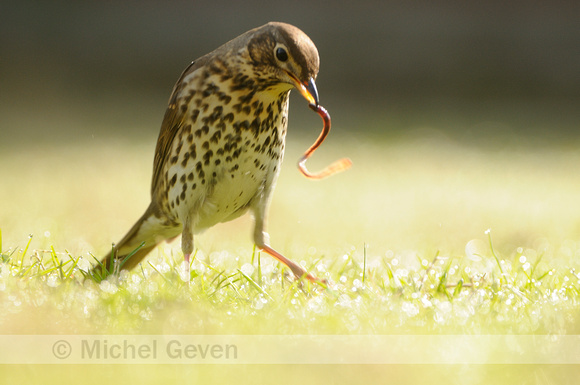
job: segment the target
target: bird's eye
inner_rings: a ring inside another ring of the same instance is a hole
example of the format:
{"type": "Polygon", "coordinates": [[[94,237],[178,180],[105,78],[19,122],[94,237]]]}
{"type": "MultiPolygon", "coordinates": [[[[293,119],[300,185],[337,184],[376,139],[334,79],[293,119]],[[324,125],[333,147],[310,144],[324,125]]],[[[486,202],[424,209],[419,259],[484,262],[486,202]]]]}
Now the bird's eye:
{"type": "Polygon", "coordinates": [[[288,60],[288,55],[287,51],[283,48],[280,47],[276,49],[275,53],[276,57],[279,61],[284,62],[288,60]]]}

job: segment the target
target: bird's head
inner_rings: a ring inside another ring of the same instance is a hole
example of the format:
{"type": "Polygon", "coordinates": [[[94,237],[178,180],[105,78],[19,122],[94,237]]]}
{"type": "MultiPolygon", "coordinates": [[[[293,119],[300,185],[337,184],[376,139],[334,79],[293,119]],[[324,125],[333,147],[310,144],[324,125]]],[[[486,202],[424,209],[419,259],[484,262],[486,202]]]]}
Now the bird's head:
{"type": "Polygon", "coordinates": [[[277,22],[272,22],[248,32],[249,41],[247,47],[254,70],[260,73],[260,78],[264,79],[272,84],[286,84],[290,88],[295,87],[310,104],[318,106],[319,100],[315,80],[319,70],[319,55],[316,47],[309,37],[299,29],[291,25],[277,22]]]}

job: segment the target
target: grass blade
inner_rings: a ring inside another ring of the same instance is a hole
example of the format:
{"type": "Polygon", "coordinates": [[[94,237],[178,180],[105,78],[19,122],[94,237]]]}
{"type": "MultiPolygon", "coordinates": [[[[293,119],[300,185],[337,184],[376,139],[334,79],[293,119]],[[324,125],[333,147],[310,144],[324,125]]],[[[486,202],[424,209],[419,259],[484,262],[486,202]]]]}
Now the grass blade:
{"type": "Polygon", "coordinates": [[[261,293],[266,296],[270,299],[273,300],[273,298],[256,282],[250,277],[244,273],[241,269],[237,269],[238,272],[256,289],[261,293]]]}

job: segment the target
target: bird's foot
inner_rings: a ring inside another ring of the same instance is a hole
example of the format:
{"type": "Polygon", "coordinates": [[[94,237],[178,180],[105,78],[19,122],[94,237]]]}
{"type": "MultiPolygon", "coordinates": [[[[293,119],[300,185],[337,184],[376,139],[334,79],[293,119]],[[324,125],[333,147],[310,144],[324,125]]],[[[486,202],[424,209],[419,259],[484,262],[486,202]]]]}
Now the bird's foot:
{"type": "Polygon", "coordinates": [[[327,287],[328,285],[327,280],[318,278],[305,270],[303,267],[285,257],[280,253],[275,250],[269,245],[262,245],[259,246],[261,250],[267,253],[288,267],[298,279],[303,277],[311,282],[327,287]]]}

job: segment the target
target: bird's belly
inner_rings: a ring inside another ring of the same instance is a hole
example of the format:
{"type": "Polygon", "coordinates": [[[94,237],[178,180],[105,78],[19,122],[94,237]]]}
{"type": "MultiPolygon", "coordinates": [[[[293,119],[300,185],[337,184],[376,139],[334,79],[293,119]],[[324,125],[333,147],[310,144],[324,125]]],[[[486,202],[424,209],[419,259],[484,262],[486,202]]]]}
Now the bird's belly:
{"type": "MultiPolygon", "coordinates": [[[[203,168],[205,177],[201,181],[196,177],[184,191],[179,183],[169,191],[169,200],[175,203],[175,211],[180,222],[191,221],[196,232],[202,231],[218,223],[232,220],[242,215],[250,208],[253,201],[262,196],[264,190],[271,185],[279,170],[279,161],[250,153],[243,152],[237,160],[231,163],[223,162],[218,165],[212,164],[207,165],[203,168]]],[[[183,175],[189,175],[192,170],[182,170],[183,175]]]]}
{"type": "Polygon", "coordinates": [[[267,176],[241,169],[232,173],[227,171],[223,173],[221,177],[216,178],[214,186],[210,186],[209,190],[201,206],[194,215],[196,217],[197,227],[202,228],[210,227],[217,223],[231,220],[240,216],[246,212],[250,206],[252,201],[260,194],[267,176]]]}

